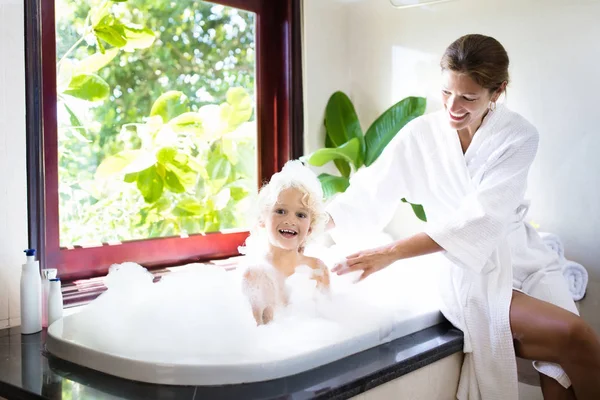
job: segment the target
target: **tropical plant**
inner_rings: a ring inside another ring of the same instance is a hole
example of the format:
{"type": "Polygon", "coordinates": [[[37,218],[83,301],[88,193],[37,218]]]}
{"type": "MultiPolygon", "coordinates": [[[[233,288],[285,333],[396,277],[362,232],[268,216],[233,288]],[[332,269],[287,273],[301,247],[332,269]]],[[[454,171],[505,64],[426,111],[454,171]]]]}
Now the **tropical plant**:
{"type": "MultiPolygon", "coordinates": [[[[323,173],[318,176],[327,198],[344,191],[349,187],[351,174],[363,166],[367,167],[374,163],[387,145],[408,122],[424,113],[426,105],[426,99],[421,97],[408,97],[395,104],[385,111],[372,123],[364,134],[353,104],[347,95],[340,91],[336,91],[330,98],[327,104],[325,114],[325,125],[326,131],[325,148],[319,149],[305,158],[308,163],[315,166],[322,166],[333,161],[340,174],[339,176],[323,173]]],[[[425,211],[421,205],[411,204],[414,213],[421,221],[426,221],[425,211]]],[[[401,201],[407,202],[405,198],[401,201]]]]}

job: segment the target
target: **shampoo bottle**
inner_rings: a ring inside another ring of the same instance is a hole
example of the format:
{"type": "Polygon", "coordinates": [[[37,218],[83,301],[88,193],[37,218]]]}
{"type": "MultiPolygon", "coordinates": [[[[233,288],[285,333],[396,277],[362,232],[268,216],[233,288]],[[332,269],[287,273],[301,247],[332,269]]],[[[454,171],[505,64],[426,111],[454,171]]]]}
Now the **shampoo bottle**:
{"type": "Polygon", "coordinates": [[[48,326],[50,326],[56,321],[62,318],[63,314],[63,300],[61,286],[61,282],[59,278],[54,278],[49,280],[50,284],[48,299],[48,326]]]}
{"type": "Polygon", "coordinates": [[[26,256],[26,263],[22,265],[22,271],[20,283],[21,326],[21,334],[30,334],[42,331],[42,285],[39,267],[39,261],[35,260],[35,249],[25,250],[26,256]]]}

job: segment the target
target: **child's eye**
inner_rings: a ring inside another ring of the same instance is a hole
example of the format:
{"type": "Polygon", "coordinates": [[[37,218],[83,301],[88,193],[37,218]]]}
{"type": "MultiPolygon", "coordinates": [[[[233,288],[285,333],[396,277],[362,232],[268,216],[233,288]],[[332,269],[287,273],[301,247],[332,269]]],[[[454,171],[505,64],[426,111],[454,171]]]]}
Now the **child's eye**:
{"type": "Polygon", "coordinates": [[[303,213],[299,213],[296,215],[300,218],[306,218],[307,216],[307,214],[303,213]]]}
{"type": "Polygon", "coordinates": [[[464,97],[465,100],[471,102],[475,101],[476,100],[478,99],[464,97]]]}
{"type": "Polygon", "coordinates": [[[445,95],[450,95],[451,93],[450,92],[446,90],[442,90],[442,93],[445,95]]]}
{"type": "Polygon", "coordinates": [[[283,209],[276,209],[275,212],[277,214],[281,214],[281,215],[285,214],[285,210],[283,209]]]}

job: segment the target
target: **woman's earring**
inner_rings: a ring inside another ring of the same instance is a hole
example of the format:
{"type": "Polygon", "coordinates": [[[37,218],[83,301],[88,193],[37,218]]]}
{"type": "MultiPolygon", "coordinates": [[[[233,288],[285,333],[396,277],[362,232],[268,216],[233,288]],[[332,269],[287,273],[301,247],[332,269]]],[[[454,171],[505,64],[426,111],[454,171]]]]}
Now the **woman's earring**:
{"type": "Polygon", "coordinates": [[[489,105],[489,109],[490,111],[494,111],[496,108],[496,103],[495,101],[491,101],[489,105]]]}

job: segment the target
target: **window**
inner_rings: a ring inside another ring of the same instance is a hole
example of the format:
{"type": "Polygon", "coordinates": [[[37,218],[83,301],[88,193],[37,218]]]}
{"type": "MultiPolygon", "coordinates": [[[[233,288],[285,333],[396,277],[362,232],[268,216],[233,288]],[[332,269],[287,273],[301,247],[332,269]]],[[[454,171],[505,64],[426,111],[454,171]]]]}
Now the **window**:
{"type": "Polygon", "coordinates": [[[236,255],[238,247],[247,236],[249,203],[261,182],[267,179],[290,158],[301,156],[301,89],[299,47],[299,1],[221,0],[216,2],[147,0],[40,1],[39,8],[27,6],[27,35],[32,38],[39,32],[42,41],[27,41],[28,153],[31,245],[40,248],[44,266],[58,268],[63,281],[103,275],[114,262],[134,261],[151,268],[236,255]]]}

